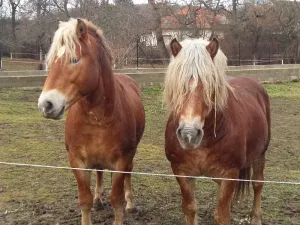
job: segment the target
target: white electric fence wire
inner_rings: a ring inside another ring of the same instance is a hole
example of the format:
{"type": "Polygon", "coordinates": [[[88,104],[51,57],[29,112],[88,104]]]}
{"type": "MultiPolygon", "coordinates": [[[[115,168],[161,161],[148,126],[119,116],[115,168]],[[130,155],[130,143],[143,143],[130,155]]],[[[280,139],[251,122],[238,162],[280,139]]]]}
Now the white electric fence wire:
{"type": "Polygon", "coordinates": [[[117,173],[129,174],[138,175],[150,176],[165,177],[177,177],[190,178],[208,180],[218,180],[231,181],[252,182],[275,184],[300,185],[300,181],[287,181],[259,180],[255,180],[237,179],[225,178],[217,177],[197,176],[173,175],[175,174],[152,173],[146,172],[131,172],[127,171],[107,170],[92,169],[82,168],[75,168],[59,166],[44,165],[32,164],[19,163],[9,162],[0,162],[0,165],[8,165],[12,166],[31,167],[41,168],[56,169],[73,170],[86,171],[96,171],[100,172],[117,173]]]}

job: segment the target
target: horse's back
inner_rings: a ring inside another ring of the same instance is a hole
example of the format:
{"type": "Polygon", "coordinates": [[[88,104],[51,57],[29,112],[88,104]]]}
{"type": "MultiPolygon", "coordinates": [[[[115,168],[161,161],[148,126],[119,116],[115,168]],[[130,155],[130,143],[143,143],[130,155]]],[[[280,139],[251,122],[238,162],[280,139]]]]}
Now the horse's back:
{"type": "Polygon", "coordinates": [[[246,148],[247,161],[248,163],[256,159],[257,155],[262,154],[266,151],[270,140],[270,108],[269,97],[263,86],[255,80],[250,78],[240,77],[229,80],[229,84],[234,88],[233,90],[234,94],[230,94],[228,105],[229,109],[234,111],[237,116],[238,120],[240,120],[241,128],[244,132],[239,132],[245,135],[247,150],[246,148]]]}
{"type": "Polygon", "coordinates": [[[115,74],[116,78],[119,82],[119,83],[125,87],[129,87],[139,96],[141,96],[140,89],[138,85],[137,84],[134,79],[133,79],[127,75],[123,74],[115,74]]]}
{"type": "Polygon", "coordinates": [[[262,95],[266,98],[268,99],[268,95],[263,86],[256,80],[251,78],[245,77],[230,77],[228,76],[227,80],[232,87],[238,91],[245,91],[249,93],[261,94],[262,95]]]}

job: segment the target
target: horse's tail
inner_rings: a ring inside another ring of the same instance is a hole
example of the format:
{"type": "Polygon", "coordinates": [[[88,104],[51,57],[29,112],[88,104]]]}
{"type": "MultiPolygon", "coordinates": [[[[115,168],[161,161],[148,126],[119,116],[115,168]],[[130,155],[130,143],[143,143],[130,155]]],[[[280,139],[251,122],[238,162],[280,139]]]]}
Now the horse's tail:
{"type": "MultiPolygon", "coordinates": [[[[236,185],[235,192],[235,196],[234,196],[236,200],[240,199],[242,197],[246,194],[249,194],[250,190],[249,188],[250,184],[250,182],[248,181],[238,181],[236,185]]],[[[251,166],[244,168],[240,170],[239,179],[248,180],[250,180],[251,176],[251,166]]]]}
{"type": "Polygon", "coordinates": [[[267,151],[269,144],[269,143],[271,139],[271,118],[270,105],[270,101],[269,96],[267,96],[266,109],[266,117],[268,125],[268,135],[264,151],[264,154],[266,150],[267,151]]]}

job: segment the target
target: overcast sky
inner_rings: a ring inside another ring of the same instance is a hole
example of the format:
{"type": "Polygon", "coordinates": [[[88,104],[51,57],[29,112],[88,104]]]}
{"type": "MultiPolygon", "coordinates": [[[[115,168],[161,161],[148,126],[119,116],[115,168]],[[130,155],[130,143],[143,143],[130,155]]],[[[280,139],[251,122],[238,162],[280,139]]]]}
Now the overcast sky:
{"type": "MultiPolygon", "coordinates": [[[[134,4],[139,4],[148,3],[148,0],[133,0],[134,4]]],[[[176,0],[178,1],[173,0],[172,2],[174,2],[186,4],[186,3],[190,1],[188,0],[176,0]]],[[[222,1],[224,5],[228,5],[226,4],[231,3],[231,0],[222,0],[221,3],[222,1]]],[[[241,2],[243,0],[239,1],[241,2]]],[[[289,0],[291,1],[293,0],[289,0]]]]}

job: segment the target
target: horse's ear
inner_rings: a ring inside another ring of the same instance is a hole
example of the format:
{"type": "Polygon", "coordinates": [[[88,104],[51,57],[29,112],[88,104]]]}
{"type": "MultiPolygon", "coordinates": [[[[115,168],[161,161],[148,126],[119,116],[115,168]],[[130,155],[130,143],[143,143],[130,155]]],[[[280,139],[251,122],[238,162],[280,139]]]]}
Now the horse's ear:
{"type": "Polygon", "coordinates": [[[77,23],[76,32],[77,35],[80,40],[84,40],[86,38],[87,34],[87,26],[83,20],[79,19],[77,19],[77,23]]]}
{"type": "Polygon", "coordinates": [[[219,44],[218,40],[214,37],[206,47],[206,48],[210,55],[213,60],[214,58],[215,57],[217,53],[219,48],[219,44]]]}
{"type": "Polygon", "coordinates": [[[176,57],[178,53],[179,53],[182,48],[181,44],[178,42],[176,38],[175,38],[171,41],[170,46],[171,50],[174,57],[176,57]]]}

